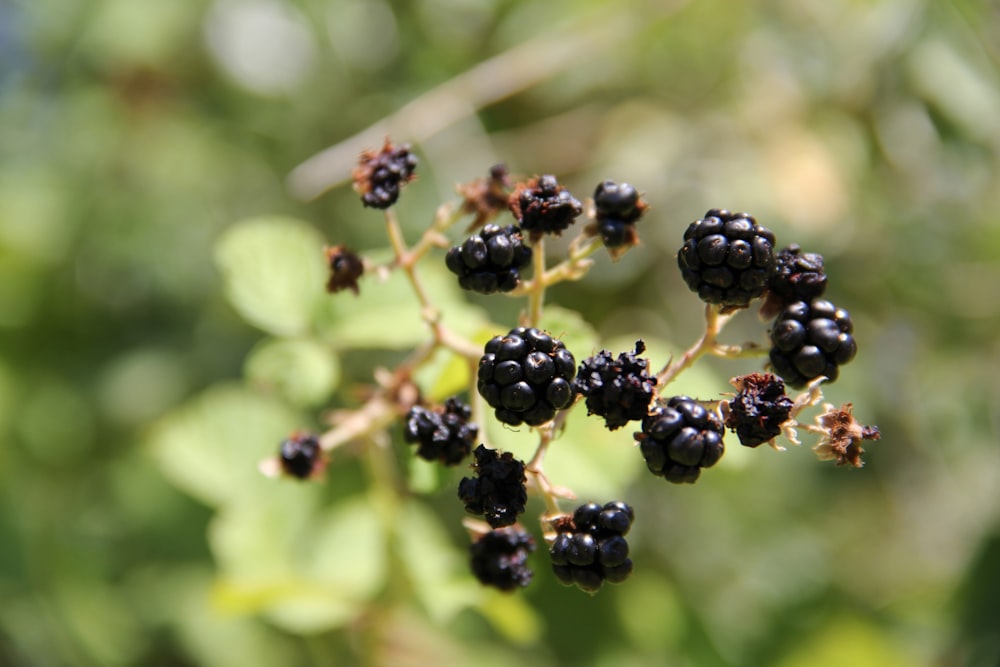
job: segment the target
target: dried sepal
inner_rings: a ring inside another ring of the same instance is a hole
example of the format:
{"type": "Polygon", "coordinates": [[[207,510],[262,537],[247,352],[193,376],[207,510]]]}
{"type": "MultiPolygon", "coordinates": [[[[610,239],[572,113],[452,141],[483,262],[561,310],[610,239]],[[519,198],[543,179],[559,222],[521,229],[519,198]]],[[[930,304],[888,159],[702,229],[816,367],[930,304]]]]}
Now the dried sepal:
{"type": "Polygon", "coordinates": [[[849,402],[836,409],[832,404],[827,403],[823,405],[824,412],[816,417],[817,431],[822,434],[821,440],[813,448],[820,460],[836,460],[838,465],[849,465],[859,468],[865,463],[860,459],[865,450],[861,446],[862,440],[880,440],[880,432],[877,426],[868,426],[860,424],[852,415],[853,405],[849,402]]]}

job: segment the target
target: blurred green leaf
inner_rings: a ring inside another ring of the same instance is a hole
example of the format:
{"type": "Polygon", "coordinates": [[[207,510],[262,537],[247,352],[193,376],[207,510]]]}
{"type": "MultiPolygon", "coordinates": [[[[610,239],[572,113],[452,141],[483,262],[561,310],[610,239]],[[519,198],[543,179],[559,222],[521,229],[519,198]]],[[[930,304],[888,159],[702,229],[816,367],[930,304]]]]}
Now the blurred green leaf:
{"type": "Polygon", "coordinates": [[[245,365],[246,378],[254,385],[274,390],[297,406],[315,406],[325,401],[336,387],[340,378],[340,365],[338,357],[328,347],[313,340],[299,340],[280,339],[263,341],[252,350],[245,365]]]}
{"type": "Polygon", "coordinates": [[[776,667],[842,667],[847,664],[853,667],[906,667],[915,664],[914,657],[901,650],[901,646],[890,640],[874,619],[866,623],[858,617],[841,616],[824,623],[816,633],[803,639],[790,654],[775,663],[776,667]]]}
{"type": "Polygon", "coordinates": [[[298,415],[274,399],[264,397],[238,386],[220,385],[211,388],[187,404],[170,413],[156,424],[148,440],[152,453],[164,474],[181,489],[208,505],[219,505],[252,492],[256,489],[274,481],[263,478],[257,467],[259,461],[276,453],[281,440],[303,423],[298,415]]]}
{"type": "Polygon", "coordinates": [[[502,592],[490,589],[479,607],[480,612],[487,618],[500,634],[513,643],[521,645],[531,645],[537,642],[544,631],[544,620],[527,601],[521,595],[502,592]]]}
{"type": "MultiPolygon", "coordinates": [[[[318,316],[318,325],[322,338],[338,348],[379,348],[400,349],[414,346],[431,339],[429,328],[423,319],[419,302],[404,272],[395,269],[383,280],[365,277],[360,284],[361,295],[339,294],[327,299],[318,316]]],[[[442,316],[442,323],[457,333],[467,336],[478,330],[487,319],[483,310],[467,302],[453,274],[447,271],[443,262],[429,261],[419,265],[419,278],[434,307],[442,316]]],[[[388,254],[379,252],[370,254],[370,259],[378,263],[388,260],[388,254]]]]}
{"type": "Polygon", "coordinates": [[[402,506],[396,524],[396,538],[402,559],[407,567],[410,581],[420,602],[436,622],[443,623],[449,621],[462,609],[472,605],[481,599],[481,587],[468,572],[466,547],[460,552],[442,527],[440,519],[423,504],[413,501],[402,506]]]}
{"type": "Polygon", "coordinates": [[[317,231],[300,220],[283,217],[262,217],[244,220],[227,229],[216,244],[216,263],[223,277],[226,294],[232,306],[249,322],[270,333],[280,336],[302,335],[308,331],[317,300],[324,292],[323,240],[317,231]]]}

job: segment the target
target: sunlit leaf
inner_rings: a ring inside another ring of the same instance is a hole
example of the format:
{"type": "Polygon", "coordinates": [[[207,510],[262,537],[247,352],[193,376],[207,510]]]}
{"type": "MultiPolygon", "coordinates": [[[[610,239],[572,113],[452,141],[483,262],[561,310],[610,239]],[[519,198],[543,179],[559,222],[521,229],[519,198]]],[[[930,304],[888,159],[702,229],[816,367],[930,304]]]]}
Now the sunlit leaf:
{"type": "Polygon", "coordinates": [[[453,617],[458,611],[475,603],[481,595],[480,585],[469,573],[467,561],[467,545],[462,545],[461,552],[444,530],[438,517],[423,505],[415,501],[408,503],[400,508],[396,537],[403,561],[407,565],[409,577],[418,598],[431,616],[438,622],[445,622],[453,617]]]}
{"type": "Polygon", "coordinates": [[[252,351],[246,363],[246,376],[253,384],[276,391],[296,405],[309,406],[320,404],[327,399],[339,381],[340,373],[339,359],[329,347],[312,340],[298,340],[281,339],[264,341],[252,351]]]}
{"type": "Polygon", "coordinates": [[[239,386],[221,385],[212,388],[169,414],[157,423],[148,439],[151,450],[161,470],[176,485],[205,504],[218,505],[272,482],[263,478],[257,468],[258,461],[276,453],[281,440],[303,423],[299,416],[276,400],[261,396],[239,386]]]}
{"type": "Polygon", "coordinates": [[[296,219],[281,217],[262,217],[245,220],[230,227],[220,238],[216,247],[216,263],[222,275],[226,294],[233,307],[250,323],[276,335],[299,335],[308,331],[317,301],[324,293],[323,239],[313,228],[296,219]]]}

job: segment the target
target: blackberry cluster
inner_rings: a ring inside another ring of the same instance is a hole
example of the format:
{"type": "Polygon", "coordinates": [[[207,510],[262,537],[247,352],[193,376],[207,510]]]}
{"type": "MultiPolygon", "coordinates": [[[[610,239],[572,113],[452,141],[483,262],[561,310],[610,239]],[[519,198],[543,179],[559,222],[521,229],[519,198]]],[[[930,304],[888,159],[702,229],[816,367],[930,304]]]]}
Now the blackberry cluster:
{"type": "Polygon", "coordinates": [[[792,244],[777,253],[775,271],[769,280],[765,303],[760,312],[766,318],[772,317],[789,304],[798,301],[810,301],[823,295],[827,285],[827,277],[824,270],[824,257],[816,253],[802,253],[800,245],[792,244]]]}
{"type": "Polygon", "coordinates": [[[407,144],[396,148],[387,139],[381,151],[364,151],[352,174],[355,188],[362,196],[363,206],[379,209],[386,209],[392,206],[398,199],[401,187],[413,179],[418,160],[407,144]]]}
{"type": "Polygon", "coordinates": [[[778,377],[768,373],[753,373],[748,375],[734,378],[733,383],[739,392],[728,404],[725,426],[736,433],[742,445],[755,448],[781,434],[781,425],[789,418],[793,404],[793,400],[786,395],[784,382],[778,377]]]}
{"type": "Polygon", "coordinates": [[[508,452],[502,453],[480,444],[474,452],[475,461],[473,465],[476,474],[475,478],[463,478],[459,484],[458,495],[465,505],[466,511],[472,514],[482,515],[492,528],[497,528],[514,524],[520,514],[524,512],[527,499],[525,465],[508,452]]]}
{"type": "Polygon", "coordinates": [[[439,461],[446,465],[456,465],[471,453],[473,442],[478,438],[479,426],[469,422],[471,415],[471,408],[456,398],[449,398],[441,409],[430,410],[420,406],[413,406],[408,412],[404,427],[404,441],[413,444],[418,444],[417,455],[428,461],[439,461]]]}
{"type": "Polygon", "coordinates": [[[552,419],[557,411],[569,407],[575,396],[572,383],[576,370],[574,357],[561,341],[536,328],[517,327],[504,336],[496,336],[485,345],[485,353],[479,361],[477,388],[480,394],[495,411],[496,419],[514,426],[525,423],[531,426],[538,426],[552,419]]]}
{"type": "Polygon", "coordinates": [[[724,454],[723,425],[719,418],[696,401],[686,396],[676,396],[669,399],[666,404],[656,406],[642,422],[642,431],[634,434],[650,472],[673,483],[693,483],[698,479],[701,469],[712,467],[724,454]]]}
{"type": "Polygon", "coordinates": [[[608,430],[616,430],[632,420],[640,420],[647,415],[656,382],[647,372],[648,360],[636,357],[645,351],[645,344],[641,340],[636,342],[634,351],[630,353],[624,352],[613,358],[607,349],[585,360],[580,366],[574,385],[577,392],[586,397],[586,404],[590,415],[596,414],[604,418],[608,430]]]}
{"type": "Polygon", "coordinates": [[[285,473],[299,479],[305,479],[311,476],[322,462],[322,451],[318,437],[312,433],[304,432],[295,432],[281,443],[279,453],[279,460],[282,468],[285,473]]]}
{"type": "Polygon", "coordinates": [[[551,175],[543,175],[516,187],[509,200],[510,209],[519,222],[523,230],[530,232],[533,238],[545,233],[560,235],[583,212],[582,204],[576,199],[551,175]]]}
{"type": "Polygon", "coordinates": [[[724,209],[710,209],[703,219],[691,223],[684,235],[684,243],[677,256],[683,279],[691,290],[697,292],[700,298],[707,303],[733,307],[746,307],[751,300],[762,295],[775,268],[774,235],[770,230],[759,225],[753,217],[746,213],[734,213],[724,209]]]}
{"type": "Polygon", "coordinates": [[[557,535],[550,548],[550,555],[556,577],[564,585],[575,585],[588,593],[596,593],[606,581],[610,583],[622,583],[633,571],[633,563],[629,557],[629,546],[625,538],[634,520],[634,510],[622,501],[613,501],[602,506],[596,503],[588,503],[577,508],[571,519],[567,517],[554,523],[557,535]]]}
{"type": "Polygon", "coordinates": [[[532,581],[533,573],[527,564],[528,555],[535,550],[535,543],[531,535],[518,528],[511,527],[498,529],[485,533],[470,546],[470,564],[472,572],[482,584],[495,587],[503,591],[512,591],[519,587],[525,587],[532,581]]]}
{"type": "Polygon", "coordinates": [[[839,366],[849,362],[856,355],[857,345],[852,333],[853,324],[847,311],[821,299],[815,299],[810,302],[798,301],[789,305],[779,313],[769,333],[773,345],[770,351],[770,362],[774,370],[790,386],[800,388],[817,377],[824,376],[832,383],[839,375],[839,366]]]}
{"type": "Polygon", "coordinates": [[[470,237],[462,244],[451,248],[446,255],[446,264],[449,270],[459,277],[459,285],[464,289],[486,294],[497,292],[508,292],[514,289],[520,281],[519,269],[531,261],[532,250],[524,244],[522,234],[517,226],[502,227],[489,223],[477,234],[470,237]]]}
{"type": "Polygon", "coordinates": [[[611,248],[635,245],[638,239],[634,224],[641,217],[647,206],[640,198],[638,191],[628,183],[619,184],[610,180],[605,180],[595,188],[594,197],[597,228],[606,247],[611,248]]]}

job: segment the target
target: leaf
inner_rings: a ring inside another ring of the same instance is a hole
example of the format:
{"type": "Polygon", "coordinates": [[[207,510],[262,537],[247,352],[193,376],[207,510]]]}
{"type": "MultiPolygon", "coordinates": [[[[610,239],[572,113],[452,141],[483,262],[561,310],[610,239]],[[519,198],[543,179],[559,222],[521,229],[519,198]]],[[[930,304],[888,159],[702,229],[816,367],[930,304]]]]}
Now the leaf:
{"type": "Polygon", "coordinates": [[[282,439],[302,423],[300,416],[274,399],[261,396],[239,386],[217,385],[166,416],[155,425],[148,441],[151,452],[163,474],[174,484],[187,493],[208,505],[217,506],[260,489],[274,487],[274,480],[265,479],[256,468],[260,460],[276,453],[282,439]]]}
{"type": "MultiPolygon", "coordinates": [[[[360,296],[352,298],[333,298],[326,300],[317,317],[317,327],[323,339],[338,348],[374,348],[403,349],[431,340],[431,332],[422,315],[420,303],[405,273],[398,269],[392,271],[384,281],[372,276],[362,281],[360,296]]],[[[460,335],[467,336],[479,329],[487,319],[484,310],[467,302],[453,275],[449,273],[442,262],[425,262],[418,264],[419,280],[444,325],[460,335]]],[[[372,261],[387,259],[383,253],[372,253],[368,256],[372,261]]]]}
{"type": "Polygon", "coordinates": [[[452,619],[459,611],[476,603],[482,594],[481,586],[472,577],[468,569],[466,552],[459,552],[441,525],[440,518],[421,503],[412,501],[401,507],[398,515],[396,538],[402,559],[409,571],[409,578],[418,598],[436,623],[445,623],[452,619]]]}
{"type": "Polygon", "coordinates": [[[302,335],[309,330],[315,308],[324,291],[324,277],[325,269],[322,251],[323,241],[318,232],[304,222],[287,217],[261,217],[241,221],[226,230],[216,244],[215,254],[217,267],[222,274],[226,296],[233,307],[248,322],[270,333],[281,336],[302,335]]]}
{"type": "Polygon", "coordinates": [[[312,340],[277,339],[263,341],[252,350],[245,365],[245,374],[250,382],[263,388],[275,390],[295,405],[304,406],[314,406],[326,401],[340,380],[340,365],[338,357],[326,346],[312,340]]]}
{"type": "Polygon", "coordinates": [[[479,608],[480,612],[487,618],[500,634],[513,643],[525,646],[533,645],[538,641],[543,631],[544,625],[543,619],[527,601],[522,596],[509,594],[493,590],[489,590],[479,608]]]}

